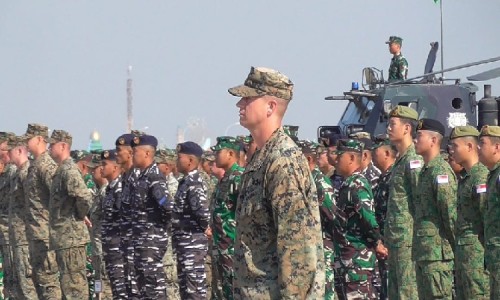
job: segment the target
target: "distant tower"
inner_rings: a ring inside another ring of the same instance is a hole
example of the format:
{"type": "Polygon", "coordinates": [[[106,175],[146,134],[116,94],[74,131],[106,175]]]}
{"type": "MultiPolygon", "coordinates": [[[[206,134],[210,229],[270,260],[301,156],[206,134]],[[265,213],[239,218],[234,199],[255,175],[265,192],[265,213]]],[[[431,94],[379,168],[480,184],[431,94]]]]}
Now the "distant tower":
{"type": "Polygon", "coordinates": [[[185,141],[184,136],[184,129],[182,127],[178,126],[177,129],[177,143],[183,143],[185,141]]]}
{"type": "Polygon", "coordinates": [[[94,130],[90,135],[90,142],[88,147],[88,151],[92,152],[93,151],[102,151],[103,148],[100,139],[100,133],[96,130],[94,130]]]}
{"type": "Polygon", "coordinates": [[[132,90],[132,76],[131,78],[132,67],[130,64],[128,67],[127,73],[128,77],[127,82],[127,132],[131,132],[131,131],[133,127],[133,115],[132,110],[133,106],[132,105],[133,101],[132,90]]]}

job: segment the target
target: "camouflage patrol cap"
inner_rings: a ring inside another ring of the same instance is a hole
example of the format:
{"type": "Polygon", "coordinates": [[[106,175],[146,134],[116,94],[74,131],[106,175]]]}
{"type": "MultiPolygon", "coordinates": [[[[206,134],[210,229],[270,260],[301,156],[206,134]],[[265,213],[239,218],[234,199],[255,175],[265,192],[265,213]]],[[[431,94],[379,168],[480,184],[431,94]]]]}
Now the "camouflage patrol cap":
{"type": "Polygon", "coordinates": [[[358,132],[350,134],[349,135],[348,137],[351,139],[360,139],[364,138],[367,139],[371,139],[371,137],[370,133],[362,131],[360,132],[358,132]]]}
{"type": "Polygon", "coordinates": [[[7,149],[10,150],[11,150],[19,146],[23,146],[27,145],[25,143],[26,140],[21,136],[12,135],[8,137],[7,144],[7,149]]]}
{"type": "Polygon", "coordinates": [[[8,142],[13,136],[17,136],[14,133],[10,132],[0,132],[0,143],[8,142]]]}
{"type": "Polygon", "coordinates": [[[417,121],[418,119],[418,112],[413,109],[407,106],[399,105],[397,105],[397,106],[393,108],[389,114],[389,117],[393,117],[409,119],[417,121]]]}
{"type": "Polygon", "coordinates": [[[454,139],[462,137],[478,137],[480,133],[479,132],[476,128],[468,125],[466,126],[457,126],[452,129],[449,139],[454,139]]]}
{"type": "Polygon", "coordinates": [[[251,135],[246,136],[244,135],[240,135],[235,138],[246,145],[250,144],[251,143],[253,139],[251,135]]]}
{"type": "Polygon", "coordinates": [[[391,143],[388,135],[386,134],[380,134],[376,136],[375,136],[373,140],[373,143],[372,150],[374,150],[380,147],[388,145],[391,145],[391,143]]]}
{"type": "Polygon", "coordinates": [[[401,37],[395,36],[390,36],[388,41],[386,41],[386,44],[389,44],[396,43],[400,45],[402,45],[402,43],[403,39],[401,37]]]}
{"type": "Polygon", "coordinates": [[[336,154],[340,155],[346,152],[362,153],[364,149],[364,143],[358,140],[350,139],[341,139],[337,141],[337,145],[336,154]]]}
{"type": "Polygon", "coordinates": [[[174,150],[170,149],[160,149],[156,151],[155,156],[154,158],[155,162],[159,164],[172,162],[176,160],[176,154],[174,150]]]}
{"type": "Polygon", "coordinates": [[[215,155],[214,152],[210,151],[204,151],[201,158],[203,159],[201,160],[207,161],[214,162],[216,158],[215,159],[215,155]]]}
{"type": "Polygon", "coordinates": [[[315,142],[307,140],[299,140],[297,143],[297,144],[304,154],[318,154],[318,152],[319,144],[315,143],[315,142]]]}
{"type": "Polygon", "coordinates": [[[104,151],[100,152],[102,153],[95,153],[91,154],[91,158],[90,161],[86,162],[87,167],[91,168],[92,169],[96,168],[100,166],[102,162],[101,156],[104,151]]]}
{"type": "Polygon", "coordinates": [[[481,128],[480,137],[484,136],[499,137],[500,137],[500,126],[495,126],[485,125],[481,128]]]}
{"type": "Polygon", "coordinates": [[[86,158],[89,160],[91,159],[91,156],[88,155],[91,154],[87,151],[83,150],[71,150],[70,153],[70,157],[74,160],[72,161],[76,162],[80,161],[86,158]]]}
{"type": "Polygon", "coordinates": [[[425,118],[418,120],[418,124],[416,130],[417,131],[424,130],[437,132],[443,136],[444,136],[445,132],[445,128],[443,124],[437,120],[425,118]]]}
{"type": "Polygon", "coordinates": [[[28,124],[28,127],[25,134],[24,133],[24,138],[28,140],[36,136],[40,136],[47,140],[49,136],[48,135],[48,127],[41,124],[32,123],[28,124]]]}
{"type": "Polygon", "coordinates": [[[228,89],[228,92],[234,96],[241,97],[254,97],[268,95],[287,100],[291,100],[293,93],[293,84],[288,77],[273,69],[262,67],[252,67],[249,74],[243,85],[241,85],[228,89]]]}
{"type": "Polygon", "coordinates": [[[143,131],[139,130],[131,130],[131,134],[135,136],[140,136],[145,135],[147,134],[143,131]]]}
{"type": "Polygon", "coordinates": [[[59,143],[57,142],[62,142],[66,143],[71,146],[72,142],[72,137],[67,131],[61,130],[54,130],[51,135],[48,142],[52,144],[59,143]]]}
{"type": "Polygon", "coordinates": [[[211,150],[215,152],[216,151],[223,149],[232,149],[238,151],[240,151],[240,143],[236,138],[229,136],[220,136],[222,137],[217,137],[217,143],[216,145],[211,147],[211,150]]]}

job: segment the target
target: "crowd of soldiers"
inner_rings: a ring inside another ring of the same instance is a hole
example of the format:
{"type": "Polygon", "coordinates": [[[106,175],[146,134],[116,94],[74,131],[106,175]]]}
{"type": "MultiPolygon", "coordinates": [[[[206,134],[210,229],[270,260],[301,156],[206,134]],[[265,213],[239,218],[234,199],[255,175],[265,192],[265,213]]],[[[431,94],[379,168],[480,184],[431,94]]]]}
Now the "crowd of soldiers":
{"type": "Polygon", "coordinates": [[[499,250],[500,126],[485,126],[480,131],[470,126],[456,126],[449,137],[447,161],[441,151],[446,129],[439,120],[419,118],[416,111],[406,106],[395,106],[389,114],[387,134],[374,137],[362,132],[346,136],[332,134],[318,142],[298,139],[298,126],[282,126],[282,121],[293,94],[293,83],[284,75],[272,69],[252,68],[244,84],[229,89],[229,93],[241,99],[237,103],[241,125],[249,130],[250,135],[237,137],[221,136],[209,151],[190,141],[178,144],[176,149],[160,149],[154,136],[135,131],[116,137],[115,148],[88,154],[72,150],[72,136],[64,130],[53,130],[50,135],[47,126],[31,123],[24,134],[0,133],[0,228],[4,275],[4,296],[11,299],[308,299],[500,299],[499,250]],[[89,291],[86,270],[86,245],[92,245],[91,258],[95,275],[93,295],[89,291]]]}

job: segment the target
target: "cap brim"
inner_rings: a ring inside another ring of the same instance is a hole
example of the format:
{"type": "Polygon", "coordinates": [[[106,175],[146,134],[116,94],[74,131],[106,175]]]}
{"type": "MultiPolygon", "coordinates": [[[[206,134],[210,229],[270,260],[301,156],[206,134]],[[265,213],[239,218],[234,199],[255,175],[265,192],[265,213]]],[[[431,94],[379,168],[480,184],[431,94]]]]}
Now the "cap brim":
{"type": "Polygon", "coordinates": [[[232,95],[238,97],[254,97],[261,96],[266,94],[265,92],[252,88],[245,85],[240,85],[235,87],[228,89],[228,92],[232,95]]]}

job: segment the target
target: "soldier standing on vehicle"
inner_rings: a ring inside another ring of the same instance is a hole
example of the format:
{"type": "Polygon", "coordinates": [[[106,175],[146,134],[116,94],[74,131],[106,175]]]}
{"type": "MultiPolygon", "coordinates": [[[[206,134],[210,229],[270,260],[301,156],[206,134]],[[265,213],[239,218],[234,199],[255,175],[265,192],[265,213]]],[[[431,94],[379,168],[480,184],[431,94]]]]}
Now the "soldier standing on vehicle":
{"type": "Polygon", "coordinates": [[[408,63],[405,57],[401,53],[402,41],[404,40],[400,37],[396,36],[390,36],[389,40],[385,43],[389,45],[389,51],[393,56],[389,69],[389,74],[388,81],[398,81],[407,79],[408,69],[408,63]]]}
{"type": "Polygon", "coordinates": [[[484,217],[485,213],[488,169],[479,162],[478,151],[478,142],[479,132],[474,126],[456,126],[450,134],[450,156],[458,164],[464,167],[463,176],[459,177],[457,199],[457,219],[455,229],[456,240],[455,251],[455,277],[456,299],[460,300],[475,299],[487,299],[489,295],[489,275],[484,266],[484,217]]]}

